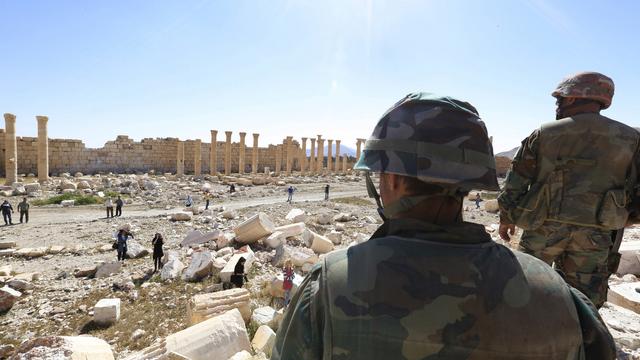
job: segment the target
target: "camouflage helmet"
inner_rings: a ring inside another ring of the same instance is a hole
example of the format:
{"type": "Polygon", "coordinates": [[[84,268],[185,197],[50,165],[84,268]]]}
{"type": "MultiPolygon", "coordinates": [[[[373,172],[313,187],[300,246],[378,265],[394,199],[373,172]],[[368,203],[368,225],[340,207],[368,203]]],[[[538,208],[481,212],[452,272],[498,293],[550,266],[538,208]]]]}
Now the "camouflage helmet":
{"type": "Polygon", "coordinates": [[[557,98],[562,97],[573,97],[578,98],[591,99],[602,103],[604,109],[608,108],[611,104],[614,93],[614,84],[612,79],[598,72],[581,72],[566,78],[558,84],[557,88],[552,92],[552,96],[557,98]]]}
{"type": "Polygon", "coordinates": [[[422,92],[408,94],[384,114],[375,127],[371,136],[366,142],[362,154],[353,169],[372,172],[389,173],[413,177],[425,182],[466,191],[474,189],[499,190],[496,175],[496,165],[492,147],[484,122],[480,120],[477,110],[471,104],[452,98],[422,92]]]}

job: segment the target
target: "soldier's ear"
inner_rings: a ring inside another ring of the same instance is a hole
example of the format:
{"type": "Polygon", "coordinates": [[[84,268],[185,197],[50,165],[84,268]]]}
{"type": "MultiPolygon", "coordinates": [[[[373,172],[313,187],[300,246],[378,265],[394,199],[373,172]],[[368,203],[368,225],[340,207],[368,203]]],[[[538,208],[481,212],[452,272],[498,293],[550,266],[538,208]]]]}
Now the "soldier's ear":
{"type": "Polygon", "coordinates": [[[565,97],[567,98],[563,98],[562,106],[564,107],[568,107],[574,104],[576,100],[576,98],[572,97],[565,97]]]}

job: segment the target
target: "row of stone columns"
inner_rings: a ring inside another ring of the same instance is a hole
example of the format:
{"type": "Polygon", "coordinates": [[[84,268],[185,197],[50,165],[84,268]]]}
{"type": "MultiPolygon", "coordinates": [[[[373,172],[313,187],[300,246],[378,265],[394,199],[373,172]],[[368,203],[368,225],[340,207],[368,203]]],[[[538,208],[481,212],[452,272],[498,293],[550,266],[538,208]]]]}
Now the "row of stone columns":
{"type": "MultiPolygon", "coordinates": [[[[4,113],[5,125],[5,131],[4,135],[5,145],[5,172],[6,184],[10,185],[18,180],[17,172],[18,164],[16,130],[16,116],[9,113],[4,113]]],[[[38,133],[37,144],[38,148],[37,153],[37,164],[38,180],[41,182],[47,181],[49,177],[48,133],[47,129],[48,117],[44,116],[36,116],[37,121],[38,133]]]]}

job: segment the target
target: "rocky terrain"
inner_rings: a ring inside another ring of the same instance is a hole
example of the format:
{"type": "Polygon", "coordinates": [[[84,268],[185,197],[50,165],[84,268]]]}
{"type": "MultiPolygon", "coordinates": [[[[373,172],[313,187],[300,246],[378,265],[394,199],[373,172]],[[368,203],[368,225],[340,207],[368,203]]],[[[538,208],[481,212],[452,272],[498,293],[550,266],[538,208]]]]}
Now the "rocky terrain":
{"type": "MultiPolygon", "coordinates": [[[[0,233],[0,358],[64,358],[71,353],[85,351],[94,359],[136,359],[203,358],[207,354],[216,354],[215,359],[267,359],[283,312],[281,265],[290,258],[295,266],[297,286],[311,267],[327,252],[366,241],[380,224],[375,207],[367,197],[363,179],[357,175],[322,177],[193,177],[177,178],[171,175],[103,175],[63,174],[40,186],[27,177],[20,183],[0,189],[13,206],[24,196],[39,206],[31,206],[29,223],[2,227],[0,233]],[[115,233],[124,227],[135,236],[129,243],[127,260],[120,265],[112,248],[115,233]],[[243,289],[225,289],[239,257],[247,259],[248,282],[243,289]],[[150,241],[155,233],[161,233],[165,240],[164,268],[153,273],[150,241]],[[125,200],[122,218],[105,218],[104,197],[119,195],[125,200]],[[292,204],[285,202],[288,185],[296,188],[292,204]],[[47,199],[66,194],[60,204],[46,205],[47,199]],[[331,185],[331,199],[324,202],[324,184],[331,185]],[[210,209],[204,210],[204,197],[208,192],[212,197],[210,209]],[[194,206],[186,209],[184,203],[188,194],[194,199],[194,206]],[[230,183],[236,184],[236,193],[229,193],[230,183]]],[[[620,358],[640,359],[640,309],[632,297],[622,296],[600,310],[618,344],[620,358]]],[[[494,194],[483,193],[484,202],[479,210],[471,200],[465,201],[465,220],[485,225],[489,233],[498,241],[494,194]]],[[[626,273],[612,279],[610,285],[620,287],[637,285],[633,257],[625,259],[626,273]]],[[[636,244],[640,231],[632,229],[625,234],[625,244],[636,244]]],[[[506,245],[515,246],[517,239],[506,245]]]]}

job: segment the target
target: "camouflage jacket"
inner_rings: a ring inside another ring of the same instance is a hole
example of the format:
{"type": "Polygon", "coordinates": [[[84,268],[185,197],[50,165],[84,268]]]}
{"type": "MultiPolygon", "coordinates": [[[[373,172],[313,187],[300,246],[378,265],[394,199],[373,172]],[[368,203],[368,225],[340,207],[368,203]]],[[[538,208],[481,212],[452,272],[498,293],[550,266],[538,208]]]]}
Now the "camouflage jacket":
{"type": "Polygon", "coordinates": [[[328,254],[322,263],[314,267],[296,293],[279,328],[271,359],[309,360],[314,359],[437,359],[441,358],[492,359],[520,358],[533,359],[581,359],[585,358],[614,359],[615,349],[611,336],[591,303],[573,292],[555,272],[543,262],[525,254],[515,253],[491,240],[481,225],[465,223],[444,227],[413,220],[389,220],[367,242],[328,254]]]}
{"type": "Polygon", "coordinates": [[[613,230],[622,228],[627,220],[638,222],[638,173],[639,166],[638,145],[639,134],[633,128],[595,113],[585,113],[545,124],[522,141],[522,145],[514,158],[502,192],[498,198],[502,222],[515,224],[525,229],[534,229],[548,221],[613,230]]]}

